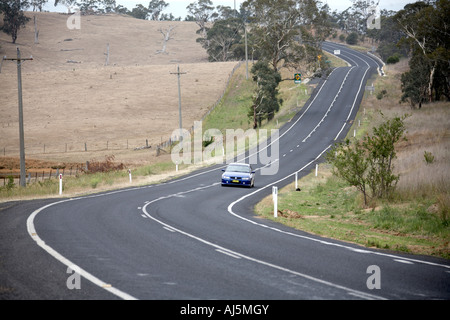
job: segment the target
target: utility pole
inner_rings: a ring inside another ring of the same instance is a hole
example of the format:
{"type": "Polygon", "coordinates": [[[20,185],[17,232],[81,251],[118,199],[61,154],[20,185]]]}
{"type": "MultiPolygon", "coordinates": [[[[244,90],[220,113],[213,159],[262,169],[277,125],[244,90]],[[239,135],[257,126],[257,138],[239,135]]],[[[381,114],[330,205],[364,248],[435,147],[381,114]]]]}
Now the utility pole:
{"type": "Polygon", "coordinates": [[[20,147],[20,186],[25,188],[26,184],[26,179],[25,158],[24,132],[23,118],[23,114],[22,91],[21,68],[22,61],[29,60],[33,60],[33,57],[27,58],[21,58],[20,51],[17,47],[17,58],[8,58],[4,57],[4,60],[16,61],[17,65],[18,85],[18,91],[19,125],[20,147]]]}
{"type": "Polygon", "coordinates": [[[244,23],[245,39],[245,50],[246,66],[246,79],[247,81],[249,77],[248,70],[248,52],[247,35],[247,30],[245,22],[244,23]]]}
{"type": "Polygon", "coordinates": [[[181,101],[181,94],[180,79],[180,75],[185,74],[187,73],[185,72],[180,72],[180,69],[178,64],[177,68],[177,72],[169,74],[176,74],[178,78],[178,87],[179,105],[179,130],[180,128],[179,137],[182,148],[183,137],[182,134],[182,120],[181,101]]]}

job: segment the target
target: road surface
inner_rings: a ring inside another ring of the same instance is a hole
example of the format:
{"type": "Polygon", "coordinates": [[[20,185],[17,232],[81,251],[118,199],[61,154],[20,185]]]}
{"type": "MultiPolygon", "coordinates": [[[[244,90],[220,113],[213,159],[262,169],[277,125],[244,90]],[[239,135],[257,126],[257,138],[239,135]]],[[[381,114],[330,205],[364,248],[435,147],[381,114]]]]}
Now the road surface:
{"type": "Polygon", "coordinates": [[[323,46],[326,51],[341,50],[340,57],[348,62],[350,66],[335,69],[318,87],[301,112],[280,129],[278,137],[271,140],[264,150],[266,158],[257,153],[258,163],[253,164],[257,172],[255,189],[220,187],[221,165],[216,165],[161,184],[119,190],[81,197],[5,203],[0,206],[1,263],[0,268],[0,297],[4,299],[118,299],[169,300],[274,300],[445,299],[450,299],[450,263],[444,259],[416,256],[366,248],[351,244],[319,237],[256,217],[251,208],[264,197],[271,194],[273,185],[279,188],[293,182],[296,171],[301,176],[310,172],[334,142],[345,137],[357,112],[368,79],[374,72],[381,72],[382,64],[375,58],[329,42],[323,46]],[[261,174],[267,168],[277,168],[273,174],[261,174]]]}

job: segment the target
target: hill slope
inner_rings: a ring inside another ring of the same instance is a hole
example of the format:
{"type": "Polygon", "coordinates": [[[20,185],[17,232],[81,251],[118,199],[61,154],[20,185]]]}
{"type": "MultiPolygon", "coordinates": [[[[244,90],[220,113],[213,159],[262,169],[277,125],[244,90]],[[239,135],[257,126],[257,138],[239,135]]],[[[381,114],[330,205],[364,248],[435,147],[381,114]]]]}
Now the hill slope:
{"type": "MultiPolygon", "coordinates": [[[[27,158],[49,159],[68,162],[83,162],[94,157],[85,152],[85,142],[88,150],[133,148],[147,143],[154,145],[169,138],[173,130],[178,129],[178,92],[176,72],[178,63],[185,74],[181,76],[183,127],[190,128],[195,120],[199,120],[221,95],[236,62],[218,63],[208,63],[205,51],[196,41],[196,24],[192,22],[161,22],[140,20],[121,15],[81,16],[80,30],[67,28],[68,15],[56,13],[27,13],[31,18],[25,29],[21,30],[16,45],[12,44],[8,35],[0,33],[0,55],[16,56],[16,46],[21,49],[22,57],[33,56],[34,60],[25,62],[22,69],[25,139],[27,158]],[[174,27],[166,47],[166,53],[159,53],[163,45],[163,36],[160,30],[165,30],[174,27]],[[39,32],[39,44],[34,44],[34,32],[33,15],[36,15],[39,32]],[[110,49],[109,65],[105,67],[107,43],[110,49]]],[[[10,61],[4,61],[0,78],[0,147],[3,155],[17,156],[19,151],[16,65],[10,61]]]]}
{"type": "MultiPolygon", "coordinates": [[[[80,17],[80,29],[68,29],[67,22],[71,16],[59,13],[28,12],[27,15],[30,19],[25,28],[20,30],[16,45],[12,44],[10,36],[4,33],[0,33],[0,43],[3,50],[2,54],[16,55],[16,46],[20,47],[23,57],[33,55],[35,61],[27,67],[27,71],[34,72],[61,70],[70,70],[75,66],[67,61],[80,62],[76,65],[76,69],[85,68],[102,67],[105,63],[106,44],[110,44],[110,55],[109,64],[118,66],[157,65],[172,63],[192,63],[207,62],[207,56],[205,50],[196,42],[198,26],[193,22],[175,21],[177,22],[151,21],[137,19],[124,15],[84,15],[80,17]],[[159,30],[167,30],[170,26],[174,27],[171,33],[171,39],[167,42],[166,54],[158,53],[163,47],[163,36],[159,30]],[[39,33],[38,44],[34,44],[34,29],[33,16],[36,16],[37,26],[39,33]]],[[[4,64],[4,71],[12,68],[4,64]]]]}

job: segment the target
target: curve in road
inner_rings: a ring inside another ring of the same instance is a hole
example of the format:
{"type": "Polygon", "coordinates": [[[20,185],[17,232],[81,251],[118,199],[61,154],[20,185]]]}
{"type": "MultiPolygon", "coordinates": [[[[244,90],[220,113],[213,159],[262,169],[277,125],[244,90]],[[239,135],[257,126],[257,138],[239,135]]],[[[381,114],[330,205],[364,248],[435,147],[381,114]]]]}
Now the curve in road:
{"type": "MultiPolygon", "coordinates": [[[[349,67],[337,68],[318,87],[306,106],[265,145],[248,153],[246,160],[252,155],[270,151],[279,155],[269,163],[259,161],[255,166],[258,173],[256,189],[226,188],[220,186],[221,165],[201,170],[191,175],[160,184],[122,190],[50,203],[34,211],[27,219],[27,230],[32,239],[49,254],[102,290],[122,299],[381,299],[396,299],[449,298],[449,264],[439,259],[393,254],[318,237],[269,221],[264,221],[254,216],[252,208],[261,199],[270,194],[272,186],[282,187],[290,183],[295,173],[304,174],[318,161],[334,142],[342,138],[350,127],[361,101],[367,79],[374,73],[382,71],[382,63],[372,57],[332,43],[323,43],[325,51],[341,50],[340,57],[349,63],[349,67]],[[382,290],[370,288],[368,270],[375,266],[381,271],[382,290]],[[276,173],[271,175],[260,174],[266,166],[276,166],[276,173]]],[[[61,283],[58,296],[64,298],[69,290],[66,283],[61,283]]]]}

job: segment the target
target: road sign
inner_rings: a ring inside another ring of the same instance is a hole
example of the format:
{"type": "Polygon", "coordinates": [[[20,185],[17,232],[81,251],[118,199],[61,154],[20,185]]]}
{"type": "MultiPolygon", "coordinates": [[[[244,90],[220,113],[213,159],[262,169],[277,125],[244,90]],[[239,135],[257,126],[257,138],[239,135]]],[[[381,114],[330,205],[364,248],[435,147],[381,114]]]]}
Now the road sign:
{"type": "Polygon", "coordinates": [[[301,83],[301,75],[300,73],[296,73],[294,76],[294,83],[299,84],[301,83]]]}

